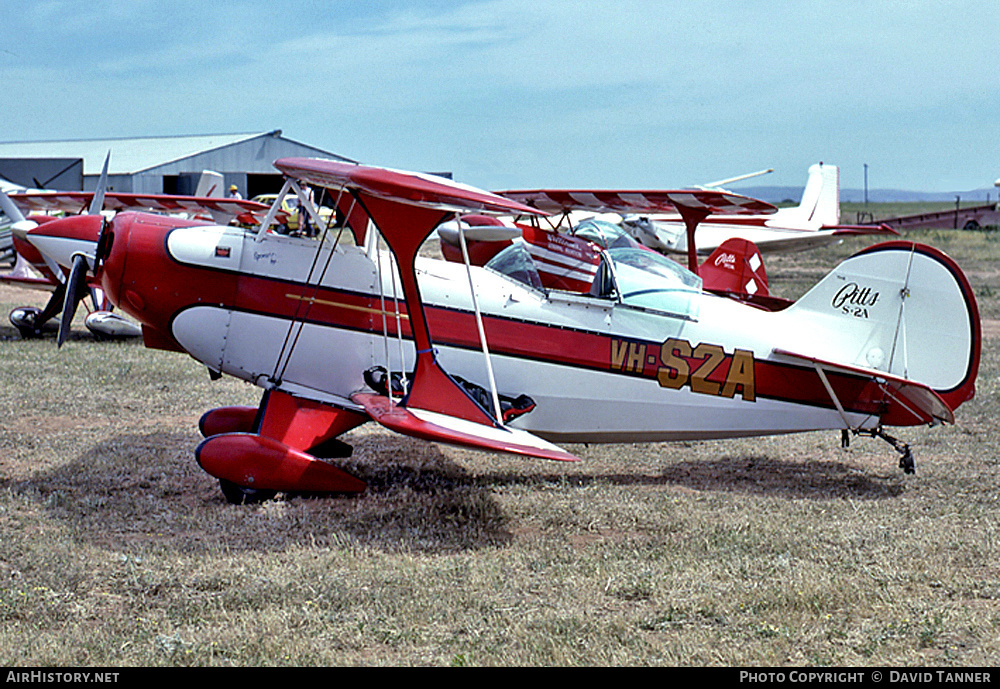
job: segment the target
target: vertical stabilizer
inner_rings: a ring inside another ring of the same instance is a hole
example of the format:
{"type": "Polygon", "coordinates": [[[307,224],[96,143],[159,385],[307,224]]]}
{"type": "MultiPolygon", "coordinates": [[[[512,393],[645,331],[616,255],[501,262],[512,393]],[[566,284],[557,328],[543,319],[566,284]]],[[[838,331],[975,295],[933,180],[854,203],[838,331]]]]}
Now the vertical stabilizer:
{"type": "Polygon", "coordinates": [[[208,170],[203,170],[194,196],[203,197],[214,197],[223,198],[223,177],[220,173],[208,170]]]}
{"type": "Polygon", "coordinates": [[[796,227],[801,229],[818,230],[827,226],[837,226],[840,222],[839,167],[821,163],[812,165],[809,169],[807,182],[799,205],[793,208],[779,210],[767,224],[796,227]]]}
{"type": "Polygon", "coordinates": [[[979,314],[973,290],[958,265],[938,249],[910,242],[896,241],[874,245],[845,260],[779,317],[789,319],[790,339],[799,338],[798,349],[821,359],[877,370],[925,385],[941,396],[952,411],[972,397],[980,361],[981,331],[979,314]]]}
{"type": "Polygon", "coordinates": [[[750,241],[735,237],[727,240],[715,250],[701,266],[699,273],[703,280],[705,290],[749,297],[759,296],[769,296],[767,277],[763,261],[758,248],[750,241]]]}

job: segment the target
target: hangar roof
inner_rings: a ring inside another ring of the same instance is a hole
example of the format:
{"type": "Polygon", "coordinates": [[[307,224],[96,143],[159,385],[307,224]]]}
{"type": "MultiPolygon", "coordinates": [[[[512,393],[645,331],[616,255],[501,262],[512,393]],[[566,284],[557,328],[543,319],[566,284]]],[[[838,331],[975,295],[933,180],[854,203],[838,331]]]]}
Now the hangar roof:
{"type": "MultiPolygon", "coordinates": [[[[83,173],[86,177],[99,175],[108,152],[112,152],[109,167],[109,175],[129,175],[199,154],[264,137],[281,137],[281,129],[268,132],[180,136],[142,137],[79,140],[19,142],[0,142],[0,158],[79,158],[83,160],[83,173]]],[[[347,159],[316,148],[316,153],[343,160],[347,159]]]]}

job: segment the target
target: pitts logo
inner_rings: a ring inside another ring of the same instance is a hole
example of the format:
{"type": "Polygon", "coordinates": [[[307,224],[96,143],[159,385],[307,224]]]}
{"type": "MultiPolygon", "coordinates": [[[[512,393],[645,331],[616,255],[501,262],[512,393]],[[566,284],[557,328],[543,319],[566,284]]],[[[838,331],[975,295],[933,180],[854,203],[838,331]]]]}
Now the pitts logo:
{"type": "Polygon", "coordinates": [[[737,349],[731,354],[726,354],[721,346],[703,343],[693,346],[688,341],[676,338],[669,338],[660,346],[659,357],[655,355],[655,348],[642,343],[619,340],[611,340],[611,370],[655,376],[661,387],[672,389],[680,389],[686,385],[695,393],[732,398],[739,393],[745,401],[755,401],[754,355],[752,351],[737,349]]]}
{"type": "Polygon", "coordinates": [[[863,287],[853,282],[845,285],[836,293],[831,301],[832,307],[846,314],[860,318],[869,318],[868,308],[873,307],[878,301],[880,293],[867,286],[863,287]]]}
{"type": "Polygon", "coordinates": [[[721,253],[714,259],[714,265],[718,267],[719,266],[730,269],[735,269],[736,257],[733,253],[721,253]]]}

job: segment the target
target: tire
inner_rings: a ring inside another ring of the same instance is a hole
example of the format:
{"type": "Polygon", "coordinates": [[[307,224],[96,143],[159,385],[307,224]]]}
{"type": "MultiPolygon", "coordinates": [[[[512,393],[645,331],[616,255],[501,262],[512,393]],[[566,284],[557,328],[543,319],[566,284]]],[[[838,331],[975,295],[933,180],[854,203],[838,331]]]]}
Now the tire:
{"type": "Polygon", "coordinates": [[[265,502],[274,498],[278,491],[256,489],[243,487],[224,479],[219,479],[220,488],[226,499],[231,504],[244,505],[265,502]]]}

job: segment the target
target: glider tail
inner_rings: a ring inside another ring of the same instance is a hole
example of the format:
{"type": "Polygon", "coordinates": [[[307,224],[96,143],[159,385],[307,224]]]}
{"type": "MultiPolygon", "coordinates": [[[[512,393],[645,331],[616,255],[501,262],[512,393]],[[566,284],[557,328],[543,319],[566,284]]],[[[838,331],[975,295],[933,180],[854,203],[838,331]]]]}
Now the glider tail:
{"type": "Polygon", "coordinates": [[[788,220],[794,219],[796,225],[817,230],[823,227],[840,225],[839,167],[832,165],[826,165],[821,162],[813,165],[809,168],[807,182],[799,205],[793,208],[783,209],[779,212],[788,220]]]}
{"type": "Polygon", "coordinates": [[[869,370],[925,386],[953,410],[974,396],[981,351],[981,324],[975,297],[966,276],[951,258],[932,247],[904,241],[892,241],[868,247],[845,261],[785,311],[801,337],[800,353],[849,368],[869,370]]]}

